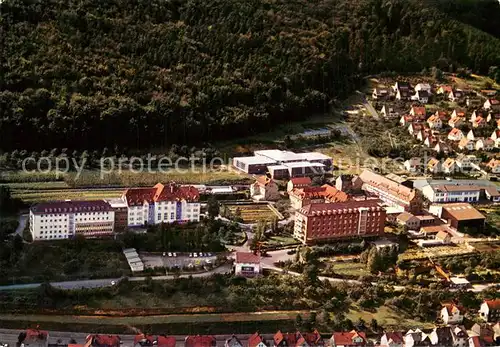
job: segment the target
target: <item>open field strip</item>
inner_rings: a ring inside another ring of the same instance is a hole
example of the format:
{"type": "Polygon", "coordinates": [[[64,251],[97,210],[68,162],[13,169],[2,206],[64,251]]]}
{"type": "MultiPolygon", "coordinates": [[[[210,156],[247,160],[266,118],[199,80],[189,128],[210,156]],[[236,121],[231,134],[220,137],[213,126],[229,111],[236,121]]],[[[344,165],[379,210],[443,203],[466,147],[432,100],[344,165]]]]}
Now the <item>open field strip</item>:
{"type": "Polygon", "coordinates": [[[116,198],[121,196],[124,190],[123,188],[113,188],[115,189],[95,190],[69,189],[59,190],[26,190],[14,189],[11,195],[15,198],[19,198],[28,203],[34,203],[46,201],[60,200],[64,200],[68,199],[73,200],[92,200],[108,198],[116,198]]]}
{"type": "Polygon", "coordinates": [[[242,205],[244,204],[232,205],[228,204],[227,206],[233,215],[238,208],[241,213],[241,217],[245,223],[255,223],[261,220],[271,221],[274,217],[275,218],[281,219],[269,205],[260,205],[254,204],[242,205]]]}

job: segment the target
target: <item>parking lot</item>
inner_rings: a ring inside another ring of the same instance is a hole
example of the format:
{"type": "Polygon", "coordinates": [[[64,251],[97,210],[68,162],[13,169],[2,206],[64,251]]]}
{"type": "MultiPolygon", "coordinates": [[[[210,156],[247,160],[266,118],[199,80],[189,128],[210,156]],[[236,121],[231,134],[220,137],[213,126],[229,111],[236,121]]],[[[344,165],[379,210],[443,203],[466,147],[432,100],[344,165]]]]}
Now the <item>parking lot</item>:
{"type": "Polygon", "coordinates": [[[140,254],[140,258],[141,258],[144,264],[145,268],[166,267],[170,268],[175,267],[181,268],[199,266],[209,264],[214,264],[216,259],[216,255],[212,253],[201,252],[191,253],[181,253],[167,252],[163,255],[149,254],[140,254]]]}

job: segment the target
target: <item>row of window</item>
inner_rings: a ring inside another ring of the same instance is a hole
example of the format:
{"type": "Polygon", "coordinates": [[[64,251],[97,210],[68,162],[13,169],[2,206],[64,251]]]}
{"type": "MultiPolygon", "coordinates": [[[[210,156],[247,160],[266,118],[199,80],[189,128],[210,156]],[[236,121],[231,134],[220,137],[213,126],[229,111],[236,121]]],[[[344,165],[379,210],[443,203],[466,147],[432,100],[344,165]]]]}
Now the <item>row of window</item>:
{"type": "MultiPolygon", "coordinates": [[[[104,212],[87,212],[83,213],[79,212],[80,213],[75,213],[76,216],[80,216],[83,215],[87,216],[94,215],[102,215],[110,213],[108,212],[110,211],[106,211],[104,212]]],[[[46,218],[53,217],[67,217],[67,214],[42,214],[41,217],[42,218],[48,217],[46,218]]]]}

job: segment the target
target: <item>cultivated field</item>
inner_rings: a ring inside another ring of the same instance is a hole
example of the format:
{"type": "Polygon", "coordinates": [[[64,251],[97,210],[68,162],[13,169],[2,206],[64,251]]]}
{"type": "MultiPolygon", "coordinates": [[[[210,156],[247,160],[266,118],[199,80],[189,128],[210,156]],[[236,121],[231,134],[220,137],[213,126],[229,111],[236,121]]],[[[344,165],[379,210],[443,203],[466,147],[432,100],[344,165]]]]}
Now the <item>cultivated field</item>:
{"type": "Polygon", "coordinates": [[[234,214],[238,208],[239,209],[244,223],[256,223],[261,220],[270,221],[276,218],[281,219],[279,215],[267,204],[226,204],[232,214],[234,214]]]}
{"type": "Polygon", "coordinates": [[[459,246],[441,246],[422,248],[412,248],[399,255],[399,260],[403,261],[416,260],[426,259],[430,257],[431,259],[453,256],[469,254],[474,253],[474,251],[467,248],[466,246],[461,245],[459,246]]]}
{"type": "Polygon", "coordinates": [[[14,198],[18,198],[28,203],[35,203],[47,201],[62,200],[70,199],[71,200],[95,200],[107,198],[116,198],[121,196],[124,190],[123,188],[116,188],[112,189],[70,189],[52,190],[54,189],[46,190],[22,189],[12,189],[12,195],[14,198]]]}

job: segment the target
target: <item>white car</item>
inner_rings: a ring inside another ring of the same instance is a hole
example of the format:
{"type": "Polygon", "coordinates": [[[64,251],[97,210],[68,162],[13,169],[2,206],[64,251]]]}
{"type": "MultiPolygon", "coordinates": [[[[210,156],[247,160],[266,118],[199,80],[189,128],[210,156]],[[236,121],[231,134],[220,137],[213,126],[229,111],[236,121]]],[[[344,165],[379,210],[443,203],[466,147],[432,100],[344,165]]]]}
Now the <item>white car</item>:
{"type": "Polygon", "coordinates": [[[111,281],[111,285],[113,286],[116,285],[116,281],[111,281]]]}
{"type": "Polygon", "coordinates": [[[174,257],[177,257],[177,253],[172,253],[174,257]]]}
{"type": "Polygon", "coordinates": [[[172,253],[170,251],[168,254],[169,257],[172,257],[172,253]]]}
{"type": "Polygon", "coordinates": [[[194,257],[198,257],[198,254],[196,253],[194,253],[194,257]]]}

